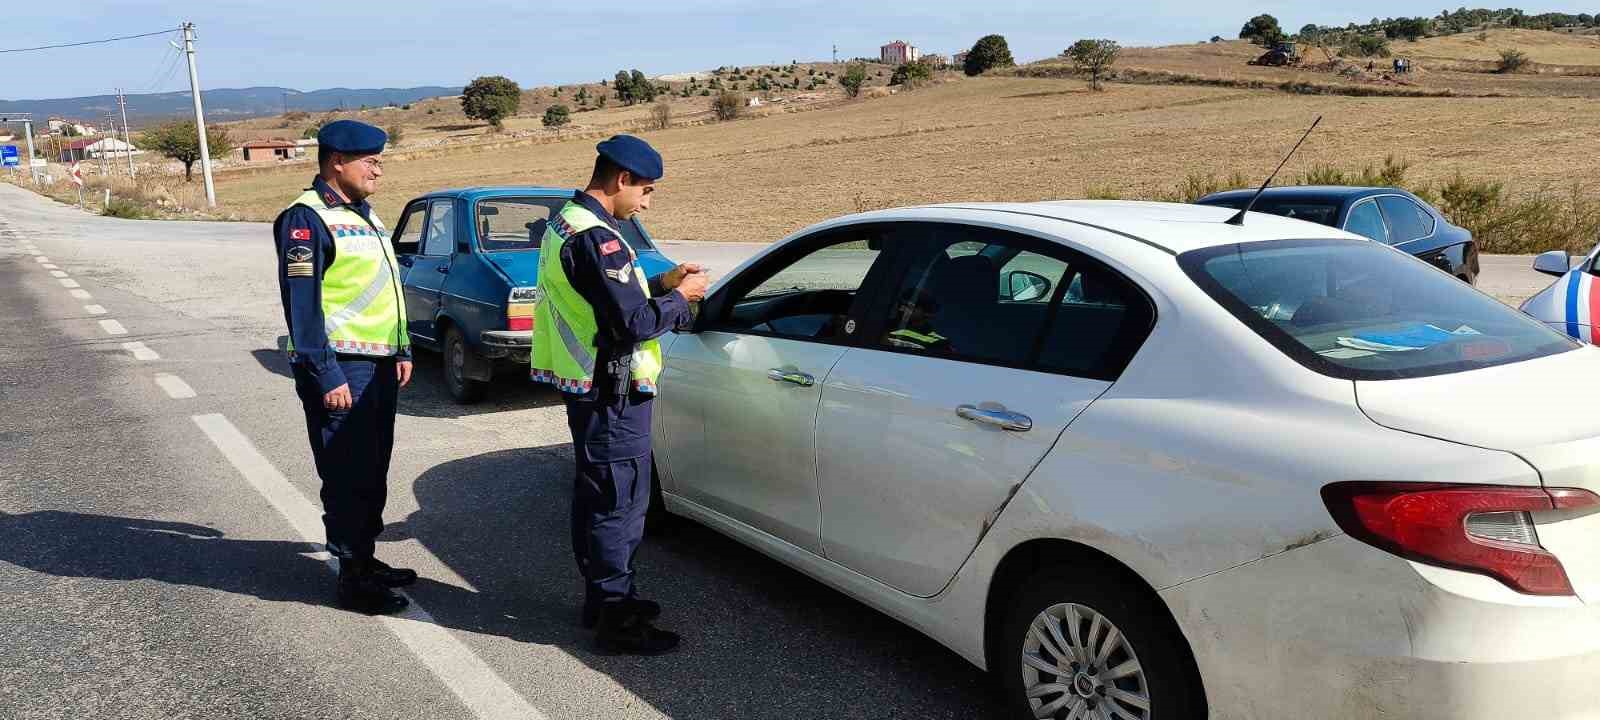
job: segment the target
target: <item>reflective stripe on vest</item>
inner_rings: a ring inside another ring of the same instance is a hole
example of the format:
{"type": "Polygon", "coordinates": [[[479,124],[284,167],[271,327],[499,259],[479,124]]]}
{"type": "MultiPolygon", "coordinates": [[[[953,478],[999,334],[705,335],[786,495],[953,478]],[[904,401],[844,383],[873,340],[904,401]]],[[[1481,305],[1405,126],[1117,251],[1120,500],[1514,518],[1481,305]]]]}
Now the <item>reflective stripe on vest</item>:
{"type": "MultiPolygon", "coordinates": [[[[373,213],[370,223],[358,213],[343,205],[330,208],[316,190],[308,190],[289,206],[306,206],[315,212],[334,241],[334,261],[324,271],[321,281],[321,306],[329,345],[335,352],[381,357],[394,355],[410,345],[395,258],[381,221],[373,213]]],[[[291,340],[288,350],[295,351],[291,340]]]]}
{"type": "MultiPolygon", "coordinates": [[[[592,307],[573,287],[560,261],[562,245],[578,234],[594,228],[601,228],[612,234],[633,259],[633,271],[641,293],[650,298],[648,279],[637,263],[637,255],[624,238],[598,217],[578,203],[569,201],[548,223],[541,243],[537,285],[539,289],[530,355],[530,377],[535,381],[552,384],[566,392],[583,394],[592,390],[596,368],[598,323],[592,307]]],[[[659,342],[652,339],[638,343],[633,352],[631,379],[633,390],[654,395],[662,364],[659,342]]]]}

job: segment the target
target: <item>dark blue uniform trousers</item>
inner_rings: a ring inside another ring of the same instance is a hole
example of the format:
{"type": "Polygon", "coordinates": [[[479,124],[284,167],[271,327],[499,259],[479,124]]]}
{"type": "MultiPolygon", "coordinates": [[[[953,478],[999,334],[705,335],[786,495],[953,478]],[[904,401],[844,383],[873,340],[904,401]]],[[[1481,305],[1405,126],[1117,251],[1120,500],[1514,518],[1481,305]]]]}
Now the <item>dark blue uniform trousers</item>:
{"type": "Polygon", "coordinates": [[[313,376],[299,363],[293,365],[297,392],[303,404],[309,441],[322,484],[321,491],[328,551],[340,559],[367,560],[373,557],[375,540],[383,528],[382,516],[387,496],[387,473],[391,458],[398,393],[395,359],[339,356],[339,365],[347,379],[353,403],[349,411],[330,411],[323,407],[323,394],[313,376]]]}
{"type": "Polygon", "coordinates": [[[575,558],[586,583],[586,604],[616,602],[634,596],[632,561],[642,539],[652,488],[650,448],[650,423],[652,396],[635,394],[620,399],[598,390],[593,398],[566,397],[569,426],[573,436],[577,470],[572,505],[572,541],[575,558]]]}

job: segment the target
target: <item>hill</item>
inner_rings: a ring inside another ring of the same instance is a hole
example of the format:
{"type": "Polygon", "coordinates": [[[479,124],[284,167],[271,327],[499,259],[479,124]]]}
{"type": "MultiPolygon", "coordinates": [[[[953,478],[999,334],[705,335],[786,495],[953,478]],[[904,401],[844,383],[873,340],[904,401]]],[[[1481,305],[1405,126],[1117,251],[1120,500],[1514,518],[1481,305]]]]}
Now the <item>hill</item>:
{"type": "MultiPolygon", "coordinates": [[[[219,121],[281,114],[284,110],[324,111],[409,103],[428,98],[460,94],[460,87],[422,86],[424,87],[366,89],[334,88],[307,92],[283,87],[261,87],[203,90],[202,97],[207,117],[219,121]]],[[[25,100],[0,100],[0,112],[31,112],[36,119],[56,116],[89,122],[100,120],[105,114],[119,112],[114,94],[72,98],[25,100]]],[[[136,127],[154,121],[193,113],[191,94],[187,92],[166,93],[126,96],[129,123],[136,127]]]]}

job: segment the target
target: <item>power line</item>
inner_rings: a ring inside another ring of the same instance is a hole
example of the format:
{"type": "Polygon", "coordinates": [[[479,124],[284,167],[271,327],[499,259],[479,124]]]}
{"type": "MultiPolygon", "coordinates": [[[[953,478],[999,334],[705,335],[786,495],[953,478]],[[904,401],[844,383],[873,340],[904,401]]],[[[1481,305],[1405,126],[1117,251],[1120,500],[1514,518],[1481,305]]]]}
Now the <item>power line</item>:
{"type": "Polygon", "coordinates": [[[0,50],[0,54],[26,52],[53,49],[66,48],[109,43],[118,41],[157,36],[177,32],[177,28],[153,32],[98,40],[24,48],[6,49],[0,50]]]}
{"type": "Polygon", "coordinates": [[[151,77],[151,81],[143,86],[141,93],[149,93],[166,86],[176,72],[184,57],[181,50],[169,48],[165,57],[165,65],[158,61],[155,72],[151,77]]]}

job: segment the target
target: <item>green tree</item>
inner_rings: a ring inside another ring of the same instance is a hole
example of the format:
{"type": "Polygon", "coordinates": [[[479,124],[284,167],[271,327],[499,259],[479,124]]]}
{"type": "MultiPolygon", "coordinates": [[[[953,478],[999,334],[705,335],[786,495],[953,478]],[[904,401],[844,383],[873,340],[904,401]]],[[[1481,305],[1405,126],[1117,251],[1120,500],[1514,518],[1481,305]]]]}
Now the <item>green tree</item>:
{"type": "MultiPolygon", "coordinates": [[[[198,133],[193,120],[177,120],[149,129],[140,134],[138,145],[185,164],[185,181],[192,181],[192,165],[201,158],[198,133]]],[[[207,128],[206,137],[210,157],[216,159],[228,154],[235,147],[226,129],[214,125],[207,128]]]]}
{"type": "Polygon", "coordinates": [[[62,126],[61,131],[63,137],[79,137],[80,134],[75,126],[69,123],[62,126]]]}
{"type": "Polygon", "coordinates": [[[1383,29],[1386,36],[1392,39],[1403,39],[1414,41],[1426,35],[1431,27],[1431,23],[1426,18],[1416,17],[1414,18],[1398,18],[1387,21],[1384,25],[1383,29]]]}
{"type": "Polygon", "coordinates": [[[839,79],[840,84],[844,89],[847,96],[853,98],[858,96],[862,87],[867,79],[867,70],[863,62],[854,62],[849,65],[839,79]]]}
{"type": "Polygon", "coordinates": [[[570,111],[568,107],[564,105],[558,104],[547,108],[542,119],[543,126],[552,128],[564,126],[570,122],[570,111]]]}
{"type": "Polygon", "coordinates": [[[901,65],[894,72],[889,81],[889,85],[902,85],[909,91],[931,81],[933,77],[932,67],[924,62],[919,61],[901,65]]]}
{"type": "Polygon", "coordinates": [[[520,86],[515,82],[502,76],[483,76],[472,81],[463,92],[461,103],[464,114],[469,118],[487,121],[497,129],[503,127],[503,119],[515,114],[520,106],[521,96],[520,86]]]}
{"type": "Polygon", "coordinates": [[[1015,65],[1006,40],[1002,35],[992,34],[980,38],[968,52],[963,69],[966,75],[975,76],[997,67],[1010,67],[1015,65]]]}
{"type": "Polygon", "coordinates": [[[653,101],[658,93],[658,89],[643,73],[634,68],[629,75],[632,83],[635,97],[637,102],[641,102],[648,103],[653,101]]]}
{"type": "Polygon", "coordinates": [[[1285,36],[1276,18],[1269,14],[1260,14],[1251,19],[1244,25],[1239,34],[1239,38],[1249,40],[1261,45],[1270,47],[1284,40],[1285,36]]]}
{"type": "Polygon", "coordinates": [[[1113,65],[1120,51],[1120,47],[1117,42],[1107,39],[1083,39],[1076,42],[1064,53],[1079,71],[1089,73],[1091,77],[1091,90],[1099,90],[1101,86],[1100,79],[1104,72],[1113,65]]]}

